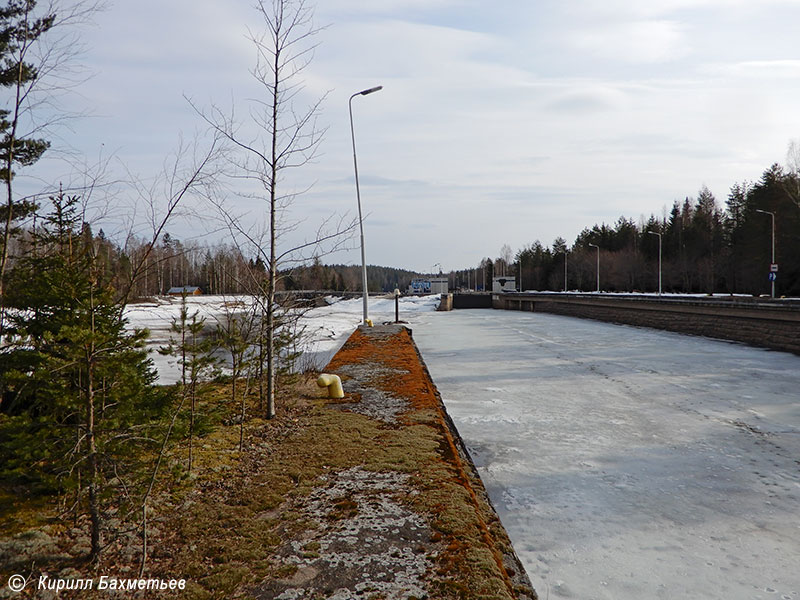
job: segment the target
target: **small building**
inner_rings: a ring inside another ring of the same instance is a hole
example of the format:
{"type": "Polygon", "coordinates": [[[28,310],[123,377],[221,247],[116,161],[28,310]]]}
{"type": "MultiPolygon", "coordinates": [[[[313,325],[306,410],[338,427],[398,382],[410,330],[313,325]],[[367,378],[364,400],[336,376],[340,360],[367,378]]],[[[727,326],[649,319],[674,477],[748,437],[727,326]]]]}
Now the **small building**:
{"type": "Polygon", "coordinates": [[[430,289],[432,294],[447,294],[449,291],[449,285],[448,278],[430,278],[430,289]]]}
{"type": "Polygon", "coordinates": [[[448,283],[448,278],[444,277],[437,278],[420,278],[412,279],[407,292],[412,295],[416,295],[439,294],[448,293],[449,288],[448,283]]]}
{"type": "Polygon", "coordinates": [[[516,291],[516,281],[514,276],[503,276],[499,277],[493,277],[492,289],[492,293],[512,292],[516,291]]]}
{"type": "Polygon", "coordinates": [[[430,280],[426,279],[418,278],[414,278],[411,282],[408,288],[408,293],[411,295],[421,295],[430,294],[431,292],[430,280]]]}
{"type": "Polygon", "coordinates": [[[176,287],[172,287],[167,291],[167,295],[174,296],[184,296],[182,295],[193,296],[202,295],[203,293],[200,287],[194,286],[180,286],[176,287]]]}

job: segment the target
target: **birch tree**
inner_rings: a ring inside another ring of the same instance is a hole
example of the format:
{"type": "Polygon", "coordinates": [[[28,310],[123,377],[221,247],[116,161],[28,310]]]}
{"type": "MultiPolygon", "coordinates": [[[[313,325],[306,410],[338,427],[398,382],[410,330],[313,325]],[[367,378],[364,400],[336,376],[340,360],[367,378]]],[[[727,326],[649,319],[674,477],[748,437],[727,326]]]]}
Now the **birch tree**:
{"type": "Polygon", "coordinates": [[[250,32],[249,37],[255,47],[257,59],[251,73],[264,95],[250,104],[248,128],[215,106],[208,112],[195,109],[238,152],[233,160],[237,180],[255,182],[259,191],[247,197],[259,201],[264,208],[266,223],[260,232],[249,226],[252,216],[235,215],[224,202],[214,201],[233,236],[254,250],[257,256],[266,266],[264,277],[252,277],[250,282],[263,313],[266,360],[266,418],[274,418],[277,365],[277,332],[280,326],[276,296],[280,267],[306,252],[316,255],[321,244],[342,239],[342,233],[352,231],[352,224],[346,227],[340,221],[332,227],[327,221],[309,241],[286,248],[280,236],[294,230],[284,215],[300,193],[285,186],[287,173],[305,166],[314,159],[325,131],[316,123],[324,96],[302,108],[298,106],[303,84],[301,75],[311,62],[316,45],[314,39],[320,30],[313,23],[313,11],[304,0],[257,0],[255,8],[265,28],[261,33],[250,32]],[[256,131],[248,138],[244,131],[256,131]]]}

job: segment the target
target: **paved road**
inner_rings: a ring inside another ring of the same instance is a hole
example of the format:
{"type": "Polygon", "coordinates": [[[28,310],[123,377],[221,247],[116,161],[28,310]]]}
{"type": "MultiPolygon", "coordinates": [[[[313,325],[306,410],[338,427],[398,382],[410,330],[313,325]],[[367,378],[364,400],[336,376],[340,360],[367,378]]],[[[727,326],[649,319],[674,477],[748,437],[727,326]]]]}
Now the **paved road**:
{"type": "Polygon", "coordinates": [[[451,414],[474,457],[489,492],[541,598],[613,599],[617,600],[663,598],[800,600],[800,357],[709,339],[537,313],[476,310],[425,314],[414,319],[414,337],[451,414]]]}

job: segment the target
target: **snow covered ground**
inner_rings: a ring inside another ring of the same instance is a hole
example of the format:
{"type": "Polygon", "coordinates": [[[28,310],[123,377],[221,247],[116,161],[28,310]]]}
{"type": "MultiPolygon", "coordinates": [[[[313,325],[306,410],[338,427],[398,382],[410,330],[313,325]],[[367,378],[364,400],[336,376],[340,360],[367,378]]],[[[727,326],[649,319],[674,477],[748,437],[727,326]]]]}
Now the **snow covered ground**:
{"type": "Polygon", "coordinates": [[[489,493],[542,600],[561,598],[630,600],[680,598],[740,600],[800,599],[800,357],[704,338],[538,313],[473,310],[419,315],[413,334],[449,411],[475,459],[489,493]]]}
{"type": "MultiPolygon", "coordinates": [[[[361,299],[343,300],[329,296],[330,305],[310,310],[303,318],[306,355],[303,361],[318,368],[324,367],[333,355],[362,320],[363,305],[361,299]]],[[[150,354],[159,373],[159,381],[164,384],[173,383],[179,379],[179,372],[175,358],[159,355],[156,349],[169,343],[171,323],[180,316],[181,297],[162,297],[156,302],[132,304],[126,308],[126,316],[130,328],[148,328],[151,333],[149,345],[150,354]]],[[[198,311],[198,318],[206,318],[206,326],[211,328],[229,312],[243,311],[252,302],[248,296],[208,296],[187,297],[189,316],[198,311]]],[[[440,299],[439,295],[418,297],[400,297],[400,319],[411,323],[421,313],[435,311],[440,299]]],[[[369,301],[369,317],[377,324],[386,321],[395,321],[395,302],[393,297],[371,297],[369,301]]]]}
{"type": "MultiPolygon", "coordinates": [[[[306,314],[307,324],[307,332],[310,336],[307,352],[313,354],[313,361],[320,369],[325,366],[362,320],[363,310],[363,299],[338,300],[328,306],[315,309],[306,314]]],[[[399,298],[399,318],[411,325],[415,324],[422,314],[434,312],[439,305],[440,294],[427,296],[408,296],[399,298]]],[[[369,298],[369,318],[376,324],[395,321],[395,302],[394,297],[369,298]]]]}

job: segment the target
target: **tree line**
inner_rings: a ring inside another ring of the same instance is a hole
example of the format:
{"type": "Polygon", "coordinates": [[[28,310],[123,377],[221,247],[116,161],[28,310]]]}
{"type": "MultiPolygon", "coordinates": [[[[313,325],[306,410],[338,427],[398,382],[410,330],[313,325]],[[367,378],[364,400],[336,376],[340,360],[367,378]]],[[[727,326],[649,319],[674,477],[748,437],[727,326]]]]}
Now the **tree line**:
{"type": "Polygon", "coordinates": [[[759,181],[738,183],[732,186],[723,207],[708,188],[703,186],[695,198],[687,197],[681,202],[676,201],[667,214],[635,220],[622,216],[613,225],[601,224],[583,229],[571,245],[562,237],[557,237],[549,248],[537,240],[514,253],[507,244],[496,259],[484,258],[476,268],[451,272],[451,285],[474,288],[491,285],[492,276],[513,275],[520,290],[597,290],[598,257],[600,290],[612,292],[657,291],[659,284],[659,256],[661,264],[661,284],[664,292],[686,293],[771,294],[770,268],[772,261],[772,223],[774,214],[775,230],[776,296],[800,296],[800,170],[775,164],[765,170],[759,181]]]}
{"type": "MultiPolygon", "coordinates": [[[[172,288],[190,286],[200,288],[204,294],[232,295],[253,293],[252,281],[266,274],[266,265],[260,256],[246,256],[238,244],[219,242],[210,245],[183,241],[166,231],[152,248],[150,240],[129,236],[122,245],[106,236],[101,227],[95,235],[91,223],[85,222],[81,226],[84,235],[91,238],[103,268],[116,289],[122,289],[130,279],[134,268],[138,265],[139,272],[133,284],[130,300],[134,302],[166,294],[172,288]]],[[[323,264],[318,256],[309,263],[279,269],[276,285],[278,291],[310,290],[340,292],[361,292],[361,265],[323,264]]],[[[397,287],[405,291],[412,279],[421,276],[415,272],[398,268],[367,265],[369,292],[391,292],[397,287]]],[[[45,224],[46,217],[39,215],[31,224],[20,228],[10,243],[9,263],[11,270],[18,259],[35,250],[36,240],[45,224]]]]}

